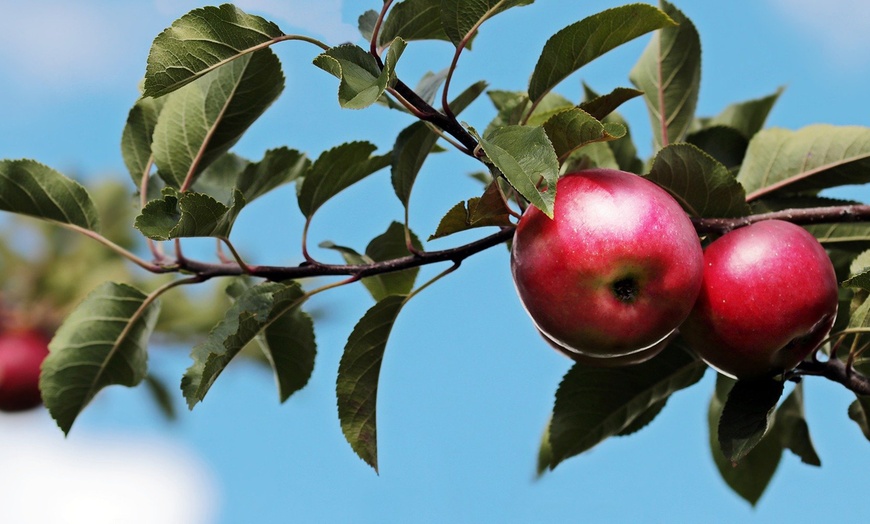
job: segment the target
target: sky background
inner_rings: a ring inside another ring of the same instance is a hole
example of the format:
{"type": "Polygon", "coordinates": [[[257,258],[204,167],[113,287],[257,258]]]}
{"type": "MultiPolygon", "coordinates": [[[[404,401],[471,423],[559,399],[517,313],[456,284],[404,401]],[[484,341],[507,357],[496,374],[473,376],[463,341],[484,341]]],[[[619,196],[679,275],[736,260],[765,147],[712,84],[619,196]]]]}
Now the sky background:
{"type": "MultiPolygon", "coordinates": [[[[382,371],[378,415],[380,476],[358,459],[343,439],[333,398],[335,374],[346,337],[372,301],[360,286],[331,292],[313,302],[324,313],[317,326],[319,354],[310,385],[280,406],[270,372],[242,362],[223,374],[204,402],[188,413],[178,392],[179,421],[166,422],[143,389],[107,388],[85,411],[66,440],[45,412],[0,417],[0,522],[140,523],[415,522],[839,522],[865,515],[863,480],[870,469],[869,444],[845,414],[852,394],[822,379],[806,381],[807,418],[824,467],[812,469],[787,452],[773,481],[755,510],[726,488],[715,469],[707,445],[706,408],[715,378],[710,371],[701,383],[672,397],[662,415],[636,436],[610,440],[534,481],[536,449],[557,387],[570,362],[544,346],[515,297],[506,251],[497,247],[467,260],[460,270],[419,295],[402,312],[390,338],[382,371]]],[[[119,148],[120,135],[154,35],[199,3],[187,1],[0,1],[0,158],[34,158],[88,183],[106,177],[127,180],[119,148]]],[[[794,129],[817,122],[870,126],[867,90],[870,85],[870,4],[861,0],[744,0],[728,2],[685,0],[676,4],[695,24],[701,34],[704,64],[698,114],[714,115],[730,103],[764,96],[786,87],[767,124],[794,129]]],[[[256,160],[267,149],[284,144],[316,155],[347,140],[367,139],[388,151],[397,132],[411,123],[406,116],[377,107],[360,112],[338,108],[335,79],[310,64],[318,49],[298,41],[276,46],[288,83],[282,97],[237,145],[235,152],[256,160]]],[[[563,2],[543,0],[505,13],[485,24],[472,52],[463,56],[453,85],[456,90],[483,78],[495,89],[523,90],[545,40],[564,26],[620,2],[598,0],[563,2]]],[[[325,239],[360,249],[402,213],[384,170],[324,205],[311,228],[312,246],[325,239]]],[[[290,187],[274,192],[245,210],[232,238],[248,260],[266,264],[297,264],[302,220],[290,187]]],[[[356,17],[380,1],[244,0],[238,6],[273,20],[285,31],[314,35],[332,44],[358,40],[356,17]]],[[[450,206],[480,191],[466,175],[477,167],[457,153],[429,159],[417,182],[411,204],[411,228],[426,238],[450,206]]],[[[628,73],[648,40],[646,36],[607,55],[566,80],[557,91],[576,100],[581,79],[602,93],[628,84],[628,73]]],[[[449,43],[413,43],[399,62],[399,75],[412,86],[425,71],[445,68],[453,53],[449,43]]],[[[188,347],[154,346],[150,366],[157,375],[175,384],[189,364],[188,347]]],[[[649,154],[650,133],[644,103],[635,99],[622,108],[643,155],[649,154]]],[[[493,108],[483,96],[461,118],[482,130],[493,116],[493,108]]],[[[428,249],[442,249],[480,235],[471,233],[429,243],[428,249]]],[[[443,268],[423,270],[420,282],[443,268]]],[[[867,193],[851,191],[849,196],[867,201],[867,193]]]]}

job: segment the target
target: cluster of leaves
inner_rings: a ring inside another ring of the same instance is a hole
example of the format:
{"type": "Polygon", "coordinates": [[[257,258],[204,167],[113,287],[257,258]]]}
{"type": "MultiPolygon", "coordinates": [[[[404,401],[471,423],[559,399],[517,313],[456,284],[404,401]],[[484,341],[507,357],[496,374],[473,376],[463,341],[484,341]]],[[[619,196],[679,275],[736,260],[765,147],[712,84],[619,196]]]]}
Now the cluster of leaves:
{"type": "MultiPolygon", "coordinates": [[[[779,94],[732,105],[711,119],[695,115],[701,76],[700,38],[691,21],[673,5],[632,4],[603,11],[565,27],[546,42],[525,91],[488,90],[484,82],[473,83],[451,100],[449,90],[456,64],[487,19],[533,0],[402,0],[360,16],[360,29],[370,48],[349,44],[330,47],[306,36],[286,34],[275,24],[228,4],[195,9],[156,37],[148,59],[142,94],[129,113],[121,150],[140,199],[135,226],[148,240],[153,260],[145,260],[102,235],[97,208],[83,186],[35,160],[0,161],[0,209],[52,221],[94,238],[150,272],[184,274],[146,293],[126,283],[108,282],[99,285],[68,316],[53,339],[41,382],[45,404],[65,433],[95,394],[108,385],[137,386],[147,375],[147,346],[161,309],[160,295],[175,287],[224,277],[232,304],[191,355],[192,363],[180,383],[189,407],[201,402],[226,366],[249,345],[258,348],[273,367],[282,402],[307,383],[316,355],[314,321],[302,308],[312,295],[360,280],[376,302],[351,330],[338,371],[336,391],[341,430],[356,453],[377,470],[377,396],[380,367],[392,328],[405,304],[417,293],[480,250],[509,241],[516,216],[529,204],[552,216],[557,178],[565,173],[591,166],[618,168],[645,176],[670,191],[709,238],[769,211],[804,209],[817,213],[810,229],[829,250],[843,279],[848,279],[837,329],[852,334],[855,350],[848,354],[850,369],[862,371],[858,334],[870,322],[869,223],[840,220],[842,209],[857,203],[826,199],[819,192],[834,186],[870,182],[870,129],[816,125],[796,131],[762,128],[779,94]],[[338,104],[354,110],[376,105],[407,113],[413,122],[398,134],[392,151],[378,153],[375,145],[361,140],[337,145],[313,159],[291,148],[269,149],[258,162],[243,159],[229,150],[280,95],[285,84],[281,64],[270,47],[284,41],[302,41],[321,47],[313,65],[338,78],[338,104]],[[407,224],[412,187],[429,153],[441,150],[439,140],[479,160],[486,169],[485,189],[450,208],[429,240],[477,227],[497,227],[497,233],[445,251],[427,251],[407,224]],[[372,174],[387,168],[406,217],[390,225],[362,251],[328,242],[320,245],[338,252],[345,264],[325,264],[310,257],[306,231],[318,210],[334,196],[372,174]],[[247,264],[229,241],[235,221],[249,202],[290,182],[296,185],[299,209],[305,220],[301,266],[278,268],[247,264]],[[651,32],[653,37],[628,76],[633,85],[599,95],[587,86],[575,102],[553,91],[564,79],[616,47],[651,32]],[[441,72],[428,74],[412,89],[399,79],[396,68],[409,41],[435,39],[454,45],[454,62],[441,72]],[[653,130],[654,158],[639,159],[628,124],[616,109],[637,96],[646,101],[653,130]],[[486,91],[498,114],[481,132],[460,123],[455,116],[486,91]],[[216,263],[194,261],[180,254],[181,238],[214,237],[220,250],[216,263]],[[435,261],[453,264],[429,282],[417,284],[418,267],[435,261]],[[311,291],[302,287],[302,277],[343,274],[343,278],[311,291]],[[163,252],[166,241],[175,246],[175,257],[163,252]]],[[[661,412],[671,394],[699,382],[707,367],[676,338],[658,357],[637,366],[606,370],[575,364],[562,380],[538,459],[541,473],[613,436],[626,435],[644,428],[661,412]]],[[[754,504],[767,484],[785,448],[809,463],[818,464],[803,414],[803,390],[798,385],[782,403],[783,381],[733,385],[721,379],[710,405],[711,450],[727,483],[754,504]]],[[[859,396],[848,412],[870,439],[867,397],[859,396]]]]}

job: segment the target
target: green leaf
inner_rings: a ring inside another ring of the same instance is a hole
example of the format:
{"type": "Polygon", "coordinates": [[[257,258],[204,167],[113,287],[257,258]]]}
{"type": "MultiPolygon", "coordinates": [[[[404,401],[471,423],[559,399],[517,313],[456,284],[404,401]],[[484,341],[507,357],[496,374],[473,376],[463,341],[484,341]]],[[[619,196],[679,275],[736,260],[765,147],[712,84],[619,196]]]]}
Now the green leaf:
{"type": "Polygon", "coordinates": [[[72,312],[57,331],[49,346],[50,353],[43,363],[40,379],[40,388],[43,400],[50,413],[64,433],[68,433],[76,418],[100,390],[111,385],[135,386],[143,380],[147,373],[147,342],[159,315],[159,302],[147,301],[148,297],[136,289],[126,285],[107,282],[94,289],[72,312]]]}
{"type": "Polygon", "coordinates": [[[596,142],[590,143],[570,155],[566,161],[562,164],[561,173],[571,173],[594,167],[616,169],[621,169],[615,154],[616,149],[610,146],[618,141],[613,142],[596,142]]]}
{"type": "Polygon", "coordinates": [[[279,316],[265,328],[260,346],[273,369],[279,392],[279,401],[284,402],[294,393],[302,389],[309,381],[314,369],[316,353],[316,345],[313,318],[297,307],[290,310],[279,316]]]}
{"type": "Polygon", "coordinates": [[[261,161],[247,165],[240,175],[235,187],[244,195],[245,201],[249,203],[272,190],[280,186],[294,181],[301,177],[312,164],[304,153],[284,147],[280,147],[266,151],[261,161]]]}
{"type": "Polygon", "coordinates": [[[280,94],[284,86],[284,79],[278,59],[271,50],[267,49],[241,57],[173,93],[165,103],[154,130],[153,152],[159,175],[171,187],[181,187],[187,180],[191,180],[234,145],[248,128],[280,94]]]}
{"type": "Polygon", "coordinates": [[[774,94],[762,98],[729,105],[720,114],[706,122],[706,127],[725,126],[739,131],[746,140],[750,139],[763,128],[765,122],[773,106],[783,92],[783,88],[779,88],[774,94]]]}
{"type": "Polygon", "coordinates": [[[356,453],[376,471],[378,470],[376,413],[377,409],[377,392],[381,365],[389,336],[396,319],[408,296],[400,295],[390,295],[371,307],[356,325],[350,335],[340,362],[336,387],[339,419],[346,439],[356,453]]]}
{"type": "Polygon", "coordinates": [[[550,443],[552,450],[551,470],[566,459],[590,449],[607,438],[619,434],[632,426],[639,417],[648,416],[651,409],[675,392],[690,386],[699,381],[706,370],[706,365],[678,343],[673,343],[661,353],[650,360],[639,364],[617,368],[596,368],[575,364],[564,378],[558,389],[550,429],[550,443]]]}
{"type": "Polygon", "coordinates": [[[443,40],[450,41],[441,23],[441,0],[405,0],[395,4],[389,11],[379,35],[378,44],[382,46],[398,37],[406,41],[421,40],[443,40]]]}
{"type": "Polygon", "coordinates": [[[150,374],[145,377],[145,384],[151,396],[164,416],[169,420],[175,420],[177,417],[176,409],[173,401],[173,397],[165,383],[153,375],[150,374]]]}
{"type": "Polygon", "coordinates": [[[531,4],[535,0],[441,0],[440,7],[441,24],[445,33],[452,43],[458,47],[466,36],[471,36],[471,32],[476,30],[479,25],[486,20],[512,7],[522,6],[531,4]]]}
{"type": "Polygon", "coordinates": [[[375,28],[379,18],[379,13],[374,10],[367,10],[358,17],[358,29],[365,40],[371,42],[375,28]]]}
{"type": "Polygon", "coordinates": [[[779,436],[783,447],[790,450],[801,459],[803,463],[815,466],[821,466],[821,461],[815,449],[810,436],[808,424],[804,412],[803,387],[799,382],[795,387],[791,394],[784,400],[776,412],[774,425],[779,436]]]}
{"type": "Polygon", "coordinates": [[[350,44],[344,44],[331,48],[315,58],[314,65],[340,79],[338,96],[341,107],[351,109],[361,109],[376,103],[393,79],[395,65],[404,50],[406,43],[401,38],[397,38],[391,43],[383,70],[379,66],[375,58],[368,52],[358,46],[350,44]]]}
{"type": "Polygon", "coordinates": [[[654,30],[674,25],[674,20],[656,7],[645,4],[632,4],[606,10],[570,25],[559,31],[546,42],[536,65],[529,84],[529,96],[532,101],[536,102],[573,72],[616,47],[654,30]]]}
{"type": "Polygon", "coordinates": [[[233,194],[241,174],[252,162],[231,152],[227,152],[219,157],[206,168],[197,178],[191,189],[194,192],[206,194],[218,201],[228,205],[232,202],[233,194]]]}
{"type": "MultiPolygon", "coordinates": [[[[435,146],[439,136],[429,128],[425,122],[418,121],[401,131],[397,138],[392,151],[391,176],[392,185],[397,196],[404,206],[408,208],[412,188],[418,174],[425,160],[435,146]]],[[[450,105],[452,112],[457,115],[470,105],[483,91],[487,84],[482,81],[474,84],[461,93],[450,105]]]]}
{"type": "MultiPolygon", "coordinates": [[[[266,329],[290,312],[300,307],[307,297],[297,282],[265,282],[243,291],[227,311],[224,318],[209,333],[208,339],[194,347],[191,353],[193,363],[187,370],[182,379],[181,387],[190,409],[203,399],[217,378],[242,348],[257,337],[266,329]]],[[[276,328],[280,334],[286,328],[279,324],[276,328]]]]}
{"type": "Polygon", "coordinates": [[[745,193],[730,171],[723,165],[693,145],[687,144],[674,144],[663,149],[657,154],[647,178],[668,190],[691,215],[702,217],[736,217],[748,215],[751,211],[745,200],[745,193]]]}
{"type": "Polygon", "coordinates": [[[724,457],[732,463],[739,463],[762,439],[771,427],[773,420],[774,409],[783,392],[784,385],[782,381],[764,378],[756,380],[740,380],[730,390],[722,412],[718,427],[718,438],[724,457]]]}
{"type": "MultiPolygon", "coordinates": [[[[348,247],[340,246],[328,241],[320,243],[320,247],[336,250],[340,253],[348,264],[354,265],[371,264],[377,262],[391,260],[411,255],[406,246],[405,228],[401,223],[393,222],[388,228],[386,232],[373,239],[368,245],[364,255],[348,247]]],[[[365,277],[361,280],[376,301],[380,301],[390,295],[406,295],[411,292],[420,268],[412,268],[406,270],[365,277]]],[[[411,232],[410,237],[413,245],[417,250],[422,250],[422,245],[416,235],[411,232]]]]}
{"type": "Polygon", "coordinates": [[[544,123],[543,127],[554,148],[556,154],[560,162],[564,161],[576,150],[590,143],[615,140],[624,137],[627,129],[618,124],[603,124],[580,108],[571,108],[555,114],[544,123]]]}
{"type": "Polygon", "coordinates": [[[507,205],[499,190],[498,183],[494,180],[487,187],[482,197],[476,197],[457,204],[442,218],[434,234],[430,236],[428,240],[439,238],[458,232],[474,228],[492,226],[500,226],[507,227],[513,225],[510,219],[511,215],[507,205]]]}
{"type": "Polygon", "coordinates": [[[870,396],[862,395],[857,395],[857,399],[849,406],[848,413],[850,419],[856,422],[864,435],[870,441],[870,396]]]}
{"type": "Polygon", "coordinates": [[[855,252],[859,252],[870,248],[870,224],[864,223],[835,223],[831,224],[819,224],[803,226],[816,237],[819,242],[829,249],[837,248],[855,252]]]}
{"type": "Polygon", "coordinates": [[[493,90],[486,92],[498,111],[496,117],[490,122],[483,135],[487,135],[498,128],[512,125],[525,124],[535,126],[541,125],[554,115],[562,111],[576,107],[574,103],[561,95],[554,93],[547,93],[534,108],[526,92],[514,91],[493,90]]]}
{"type": "MultiPolygon", "coordinates": [[[[579,105],[579,108],[590,114],[594,118],[601,120],[610,115],[620,106],[627,101],[643,95],[643,92],[633,89],[620,87],[615,89],[610,93],[600,96],[596,95],[591,97],[579,105]]],[[[591,90],[584,83],[584,89],[587,94],[591,94],[591,90]]]]}
{"type": "Polygon", "coordinates": [[[686,142],[694,145],[708,154],[729,169],[738,168],[743,161],[748,147],[748,141],[741,132],[731,127],[719,126],[713,126],[691,133],[686,138],[686,142]]]}
{"type": "Polygon", "coordinates": [[[559,175],[559,162],[544,129],[540,127],[518,126],[506,126],[495,130],[478,141],[489,159],[515,189],[533,205],[539,208],[548,216],[552,217],[554,209],[556,185],[559,175]]]}
{"type": "Polygon", "coordinates": [[[548,421],[543,432],[538,452],[537,461],[536,473],[539,478],[550,469],[550,466],[553,462],[552,447],[550,443],[550,421],[548,421]]]}
{"type": "Polygon", "coordinates": [[[774,128],[760,131],[751,139],[744,161],[738,174],[738,179],[747,190],[747,199],[752,200],[781,192],[793,193],[815,191],[841,185],[870,183],[870,128],[854,126],[836,126],[819,124],[808,126],[797,131],[774,128]]]}
{"type": "Polygon", "coordinates": [[[726,484],[740,496],[754,506],[758,501],[768,485],[776,471],[782,456],[783,448],[778,437],[772,432],[767,435],[736,465],[726,459],[721,450],[718,440],[718,428],[726,397],[735,381],[718,374],[716,391],[711,400],[708,412],[708,421],[710,450],[717,468],[726,484]]]}
{"type": "Polygon", "coordinates": [[[690,20],[670,3],[662,1],[663,10],[680,25],[672,27],[665,27],[655,35],[628,76],[633,84],[645,93],[645,99],[653,128],[655,150],[675,142],[681,141],[693,122],[700,87],[701,65],[701,47],[698,32],[690,20]]]}
{"type": "Polygon", "coordinates": [[[144,87],[144,97],[157,97],[170,93],[233,60],[276,42],[285,34],[276,25],[260,17],[247,14],[230,4],[224,4],[219,7],[205,7],[196,9],[181,17],[155,38],[148,57],[144,87]]]}
{"type": "Polygon", "coordinates": [[[668,399],[665,398],[651,406],[644,412],[637,416],[631,423],[614,436],[627,436],[635,433],[646,427],[648,425],[659,415],[666,405],[668,399]]]}
{"type": "Polygon", "coordinates": [[[870,252],[864,251],[855,261],[852,265],[849,278],[840,283],[842,287],[849,287],[861,289],[865,291],[870,291],[870,264],[868,264],[870,256],[870,252]]]}
{"type": "Polygon", "coordinates": [[[0,210],[76,226],[89,230],[98,231],[100,226],[97,210],[86,189],[77,182],[42,164],[28,159],[0,161],[0,210]]]}
{"type": "Polygon", "coordinates": [[[232,205],[228,206],[205,194],[190,192],[183,192],[180,196],[170,188],[164,191],[164,199],[148,202],[135,222],[135,226],[147,237],[159,241],[188,237],[212,237],[225,239],[229,237],[233,224],[246,203],[242,194],[236,189],[232,205]]]}
{"type": "Polygon", "coordinates": [[[302,186],[299,191],[298,202],[300,209],[305,217],[310,219],[317,210],[322,205],[335,195],[371,174],[390,165],[390,155],[376,156],[371,156],[377,147],[368,142],[350,142],[335,147],[321,154],[315,162],[310,166],[302,180],[302,186]]]}
{"type": "Polygon", "coordinates": [[[129,112],[124,129],[122,133],[121,146],[122,157],[136,187],[140,187],[144,176],[149,176],[153,161],[152,152],[152,142],[154,129],[163,106],[165,99],[143,98],[136,102],[129,112]]]}

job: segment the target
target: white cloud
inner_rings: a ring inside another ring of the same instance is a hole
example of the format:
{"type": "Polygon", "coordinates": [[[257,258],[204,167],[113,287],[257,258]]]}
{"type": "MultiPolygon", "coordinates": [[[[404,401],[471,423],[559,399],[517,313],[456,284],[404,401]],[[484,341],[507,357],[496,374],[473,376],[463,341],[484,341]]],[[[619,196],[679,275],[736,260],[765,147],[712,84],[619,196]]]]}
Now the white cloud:
{"type": "Polygon", "coordinates": [[[870,32],[866,26],[870,18],[870,3],[866,0],[769,0],[777,9],[810,37],[820,44],[834,62],[840,65],[853,65],[857,63],[867,63],[870,58],[866,50],[870,47],[870,32]]]}
{"type": "Polygon", "coordinates": [[[3,501],[0,505],[0,522],[23,524],[87,523],[92,524],[207,524],[216,520],[216,484],[207,469],[190,451],[162,439],[114,433],[99,435],[75,432],[66,440],[48,419],[44,411],[21,415],[0,415],[0,491],[3,501]]]}

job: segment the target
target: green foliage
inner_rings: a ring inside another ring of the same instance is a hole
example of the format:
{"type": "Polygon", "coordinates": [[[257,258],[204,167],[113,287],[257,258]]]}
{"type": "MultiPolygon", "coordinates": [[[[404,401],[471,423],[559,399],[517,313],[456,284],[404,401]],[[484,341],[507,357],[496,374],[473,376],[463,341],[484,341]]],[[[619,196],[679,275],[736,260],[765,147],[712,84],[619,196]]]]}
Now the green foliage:
{"type": "Polygon", "coordinates": [[[380,99],[384,92],[392,84],[394,68],[406,45],[402,38],[398,38],[391,43],[384,66],[382,69],[373,56],[358,46],[345,44],[331,48],[317,57],[314,61],[315,65],[340,79],[338,96],[341,107],[351,109],[361,109],[373,104],[380,99]]]}

